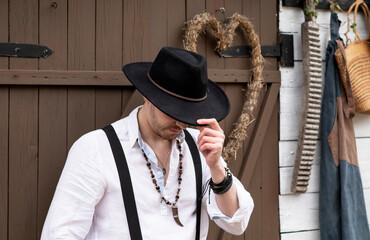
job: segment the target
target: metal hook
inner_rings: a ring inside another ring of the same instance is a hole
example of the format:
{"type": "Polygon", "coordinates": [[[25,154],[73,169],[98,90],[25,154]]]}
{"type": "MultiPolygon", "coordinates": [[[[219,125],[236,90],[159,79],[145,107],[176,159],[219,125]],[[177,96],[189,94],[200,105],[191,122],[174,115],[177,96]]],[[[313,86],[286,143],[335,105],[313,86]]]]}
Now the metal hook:
{"type": "Polygon", "coordinates": [[[226,9],[224,7],[220,7],[220,9],[214,11],[216,12],[220,12],[222,15],[222,24],[226,23],[225,22],[225,15],[226,9]]]}
{"type": "Polygon", "coordinates": [[[51,8],[52,6],[55,10],[58,6],[58,5],[55,1],[51,3],[51,8]]]}

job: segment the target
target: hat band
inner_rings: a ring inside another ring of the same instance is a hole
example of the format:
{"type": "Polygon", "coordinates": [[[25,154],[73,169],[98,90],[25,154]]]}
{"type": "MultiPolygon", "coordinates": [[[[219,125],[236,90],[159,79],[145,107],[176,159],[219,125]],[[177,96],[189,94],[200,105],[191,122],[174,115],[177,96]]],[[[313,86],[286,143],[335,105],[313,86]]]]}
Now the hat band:
{"type": "Polygon", "coordinates": [[[156,87],[165,92],[169,94],[178,98],[190,101],[204,101],[202,100],[206,99],[208,90],[206,92],[205,96],[201,98],[190,98],[182,96],[178,94],[172,92],[164,88],[159,85],[151,78],[149,73],[147,73],[147,75],[149,79],[156,87]]]}

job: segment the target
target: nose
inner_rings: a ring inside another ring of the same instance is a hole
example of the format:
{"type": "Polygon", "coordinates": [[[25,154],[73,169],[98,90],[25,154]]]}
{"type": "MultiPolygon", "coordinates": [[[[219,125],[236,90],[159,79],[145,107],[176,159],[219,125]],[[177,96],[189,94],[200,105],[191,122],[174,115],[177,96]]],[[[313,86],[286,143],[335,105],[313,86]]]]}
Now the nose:
{"type": "Polygon", "coordinates": [[[188,125],[188,124],[183,123],[178,121],[176,121],[176,125],[182,129],[186,129],[188,125]]]}

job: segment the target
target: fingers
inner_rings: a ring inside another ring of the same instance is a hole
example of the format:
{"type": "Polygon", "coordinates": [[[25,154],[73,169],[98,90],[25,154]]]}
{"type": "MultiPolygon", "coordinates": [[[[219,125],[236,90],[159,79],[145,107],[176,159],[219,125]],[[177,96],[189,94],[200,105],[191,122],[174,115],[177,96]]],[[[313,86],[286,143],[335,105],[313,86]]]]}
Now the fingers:
{"type": "Polygon", "coordinates": [[[217,131],[219,131],[223,132],[223,131],[219,125],[216,119],[212,118],[210,119],[199,119],[198,118],[197,123],[203,125],[208,125],[213,129],[217,131]]]}
{"type": "Polygon", "coordinates": [[[199,151],[203,153],[203,152],[208,151],[218,153],[222,148],[223,144],[218,142],[219,143],[204,143],[200,145],[199,146],[199,151]]]}
{"type": "Polygon", "coordinates": [[[222,150],[223,145],[225,137],[223,130],[221,128],[218,123],[215,119],[199,119],[198,122],[200,124],[206,124],[210,126],[208,127],[199,127],[200,133],[198,137],[198,142],[199,150],[202,152],[208,150],[212,152],[214,151],[219,152],[222,150]]]}
{"type": "Polygon", "coordinates": [[[200,129],[200,133],[198,137],[198,144],[199,146],[207,142],[212,143],[216,143],[221,142],[219,143],[223,144],[225,137],[223,133],[223,132],[216,131],[205,127],[202,127],[204,128],[200,129]]]}

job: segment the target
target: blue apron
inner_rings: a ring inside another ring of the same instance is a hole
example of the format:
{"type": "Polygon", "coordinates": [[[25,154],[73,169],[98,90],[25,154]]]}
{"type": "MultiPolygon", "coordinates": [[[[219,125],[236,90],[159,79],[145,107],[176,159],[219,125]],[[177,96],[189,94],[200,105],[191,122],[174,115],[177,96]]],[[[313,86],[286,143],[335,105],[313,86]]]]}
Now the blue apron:
{"type": "Polygon", "coordinates": [[[330,23],[331,35],[331,39],[328,44],[326,54],[326,63],[325,84],[322,103],[321,120],[321,151],[320,174],[320,191],[319,196],[320,226],[321,240],[370,240],[370,235],[363,192],[363,188],[359,169],[354,131],[352,119],[347,101],[347,97],[342,84],[334,54],[337,48],[336,40],[340,40],[339,33],[340,22],[336,13],[332,13],[330,23]]]}

